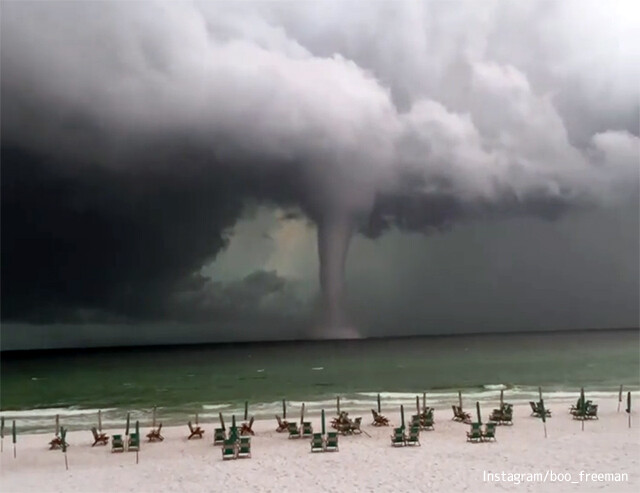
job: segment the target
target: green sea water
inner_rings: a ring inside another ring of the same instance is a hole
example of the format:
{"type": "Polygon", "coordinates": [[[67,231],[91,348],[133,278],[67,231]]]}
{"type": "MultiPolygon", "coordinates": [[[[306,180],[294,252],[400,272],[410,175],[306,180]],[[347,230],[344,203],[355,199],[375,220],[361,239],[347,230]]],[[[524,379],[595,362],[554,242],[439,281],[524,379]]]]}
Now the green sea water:
{"type": "Polygon", "coordinates": [[[23,430],[38,431],[50,429],[56,413],[71,430],[95,423],[97,410],[103,409],[103,426],[120,425],[127,411],[131,411],[133,419],[148,420],[153,405],[165,424],[181,423],[198,411],[201,421],[217,419],[218,413],[242,415],[246,400],[252,416],[269,417],[282,412],[282,399],[286,399],[287,410],[294,413],[304,401],[311,414],[322,408],[334,409],[339,395],[344,409],[363,411],[375,407],[377,393],[381,393],[384,408],[415,402],[415,396],[426,392],[428,404],[445,407],[456,401],[458,389],[470,400],[495,400],[501,388],[512,403],[537,398],[538,386],[542,386],[547,399],[575,397],[583,385],[591,395],[616,395],[621,384],[628,390],[640,390],[640,332],[636,330],[611,330],[545,333],[505,334],[329,341],[316,341],[87,350],[29,353],[3,353],[1,361],[0,413],[7,419],[16,419],[23,430]]]}

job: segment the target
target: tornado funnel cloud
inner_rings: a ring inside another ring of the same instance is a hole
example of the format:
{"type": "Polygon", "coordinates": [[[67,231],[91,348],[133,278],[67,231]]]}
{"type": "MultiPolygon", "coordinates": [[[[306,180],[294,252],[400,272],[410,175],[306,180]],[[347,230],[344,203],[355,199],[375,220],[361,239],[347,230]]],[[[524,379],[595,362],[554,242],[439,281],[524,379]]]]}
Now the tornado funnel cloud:
{"type": "Polygon", "coordinates": [[[345,264],[350,241],[354,228],[353,219],[347,214],[333,214],[321,218],[318,222],[318,246],[320,266],[320,282],[322,294],[324,321],[325,329],[331,332],[347,326],[343,306],[345,291],[345,264]]]}

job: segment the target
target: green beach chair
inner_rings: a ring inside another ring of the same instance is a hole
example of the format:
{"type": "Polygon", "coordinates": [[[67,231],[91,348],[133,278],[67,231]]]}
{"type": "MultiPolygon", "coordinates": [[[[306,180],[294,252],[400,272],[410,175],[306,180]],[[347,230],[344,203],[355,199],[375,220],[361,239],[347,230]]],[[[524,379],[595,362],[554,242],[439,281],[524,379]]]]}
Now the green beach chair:
{"type": "Polygon", "coordinates": [[[214,431],[214,445],[218,445],[223,444],[226,438],[225,434],[225,430],[222,428],[216,428],[214,431]]]}
{"type": "Polygon", "coordinates": [[[482,440],[481,425],[481,423],[473,422],[475,423],[471,423],[471,429],[467,434],[467,441],[472,442],[478,442],[482,440]]]}
{"type": "Polygon", "coordinates": [[[139,451],[140,449],[140,438],[139,434],[134,432],[130,435],[128,447],[128,451],[139,451]]]}
{"type": "Polygon", "coordinates": [[[302,428],[302,437],[308,438],[313,436],[313,430],[311,422],[304,422],[302,428]]]}
{"type": "Polygon", "coordinates": [[[124,443],[122,439],[122,435],[118,434],[114,434],[112,437],[112,453],[115,452],[124,452],[124,443]]]}
{"type": "Polygon", "coordinates": [[[237,458],[251,458],[251,440],[249,436],[241,436],[237,454],[237,458]]]}
{"type": "Polygon", "coordinates": [[[492,441],[490,440],[496,441],[495,433],[496,427],[496,423],[490,422],[485,425],[485,430],[483,434],[482,432],[482,440],[485,441],[492,441]]]}
{"type": "Polygon", "coordinates": [[[237,441],[229,439],[224,441],[222,449],[222,460],[237,459],[237,441]]]}
{"type": "Polygon", "coordinates": [[[337,451],[339,450],[338,445],[338,433],[336,432],[329,432],[327,435],[326,445],[325,450],[328,451],[337,451]]]}
{"type": "Polygon", "coordinates": [[[421,427],[426,430],[433,430],[434,428],[434,412],[433,408],[431,408],[425,413],[423,413],[421,423],[421,427]]]}
{"type": "Polygon", "coordinates": [[[404,433],[404,428],[400,427],[394,429],[394,433],[391,436],[391,442],[392,446],[396,447],[397,446],[405,446],[406,444],[406,437],[404,433]]]}
{"type": "Polygon", "coordinates": [[[311,440],[311,452],[323,452],[325,449],[325,441],[321,433],[314,433],[311,440]]]}
{"type": "Polygon", "coordinates": [[[234,441],[234,442],[238,442],[240,434],[239,433],[237,426],[230,426],[229,429],[228,439],[234,441]]]}
{"type": "Polygon", "coordinates": [[[409,434],[406,441],[407,445],[416,445],[420,446],[419,436],[420,430],[419,426],[412,426],[409,431],[409,434]]]}
{"type": "Polygon", "coordinates": [[[288,425],[289,439],[294,438],[300,438],[301,436],[300,430],[296,422],[289,422],[288,425]]]}

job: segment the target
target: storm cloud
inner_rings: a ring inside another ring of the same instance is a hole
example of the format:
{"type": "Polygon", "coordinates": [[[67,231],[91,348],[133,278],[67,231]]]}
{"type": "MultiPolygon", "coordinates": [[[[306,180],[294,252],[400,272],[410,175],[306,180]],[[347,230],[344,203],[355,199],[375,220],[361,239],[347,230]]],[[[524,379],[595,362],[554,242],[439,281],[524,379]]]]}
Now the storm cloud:
{"type": "MultiPolygon", "coordinates": [[[[374,2],[355,9],[344,3],[89,3],[8,3],[2,7],[2,318],[14,321],[73,321],[88,310],[100,317],[128,320],[188,319],[189,306],[221,306],[217,300],[240,295],[238,290],[198,278],[199,270],[228,245],[236,222],[255,201],[302,213],[319,226],[320,275],[329,326],[346,324],[340,305],[344,296],[344,267],[352,230],[376,238],[390,229],[426,232],[447,230],[457,223],[486,217],[534,216],[552,220],[567,212],[629,200],[638,195],[638,38],[632,27],[639,10],[630,2],[520,2],[516,3],[374,2]],[[189,282],[195,283],[190,295],[179,295],[189,282]]],[[[261,289],[275,289],[270,283],[258,283],[261,289]]]]}

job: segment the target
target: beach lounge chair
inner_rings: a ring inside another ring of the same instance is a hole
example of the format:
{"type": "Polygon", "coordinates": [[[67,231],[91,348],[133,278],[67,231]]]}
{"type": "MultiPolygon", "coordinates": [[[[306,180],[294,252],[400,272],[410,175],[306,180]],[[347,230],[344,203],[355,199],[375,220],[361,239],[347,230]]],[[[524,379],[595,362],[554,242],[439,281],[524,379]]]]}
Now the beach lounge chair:
{"type": "Polygon", "coordinates": [[[162,423],[160,423],[157,429],[152,429],[146,436],[149,442],[162,441],[164,440],[164,437],[161,435],[162,423]]]}
{"type": "Polygon", "coordinates": [[[288,431],[288,423],[286,420],[282,420],[278,415],[275,415],[278,425],[276,432],[281,432],[288,431]]]}
{"type": "Polygon", "coordinates": [[[472,423],[471,422],[471,418],[470,414],[463,411],[461,407],[453,405],[452,404],[453,413],[454,411],[454,416],[452,419],[455,421],[462,422],[468,424],[472,423]]]}
{"type": "Polygon", "coordinates": [[[128,451],[139,451],[140,447],[140,438],[139,434],[134,432],[135,433],[131,433],[129,440],[128,447],[128,451]]]}
{"type": "Polygon", "coordinates": [[[338,444],[338,433],[336,432],[328,432],[327,437],[325,449],[327,451],[339,451],[338,444]]]}
{"type": "Polygon", "coordinates": [[[412,426],[409,431],[409,434],[406,440],[406,444],[409,445],[416,445],[420,446],[421,445],[419,439],[419,433],[420,429],[419,426],[412,426]]]}
{"type": "Polygon", "coordinates": [[[481,423],[471,423],[471,429],[467,434],[467,441],[474,442],[480,442],[482,439],[481,427],[481,423]]]}
{"type": "Polygon", "coordinates": [[[226,439],[225,430],[222,428],[216,428],[214,431],[214,440],[213,445],[218,445],[223,444],[226,439]]]}
{"type": "Polygon", "coordinates": [[[201,438],[203,438],[204,430],[201,429],[200,426],[193,427],[191,421],[190,422],[189,420],[188,425],[190,432],[190,434],[188,438],[189,440],[194,437],[201,438]]]}
{"type": "Polygon", "coordinates": [[[392,446],[396,447],[397,446],[405,446],[406,444],[406,437],[404,432],[404,428],[400,427],[394,429],[394,433],[391,436],[391,442],[392,446]]]}
{"type": "Polygon", "coordinates": [[[377,412],[373,409],[371,409],[371,410],[373,417],[373,426],[388,426],[389,422],[388,418],[377,412]]]}
{"type": "Polygon", "coordinates": [[[323,452],[325,449],[325,441],[321,433],[314,433],[311,440],[311,452],[323,452]]]}
{"type": "Polygon", "coordinates": [[[361,426],[362,417],[357,417],[352,421],[350,425],[350,429],[351,433],[356,434],[360,434],[362,433],[361,426]]]}
{"type": "Polygon", "coordinates": [[[228,435],[228,439],[238,443],[240,435],[240,434],[237,426],[233,426],[229,427],[228,435]]]}
{"type": "Polygon", "coordinates": [[[223,460],[233,459],[237,459],[237,442],[234,440],[225,440],[223,444],[222,451],[222,456],[223,460]]]}
{"type": "Polygon", "coordinates": [[[108,440],[109,436],[104,433],[98,433],[97,428],[92,426],[91,430],[93,435],[94,441],[92,445],[92,447],[98,444],[101,445],[106,445],[108,444],[108,440]]]}
{"type": "Polygon", "coordinates": [[[422,429],[429,430],[434,430],[434,410],[435,409],[431,408],[421,414],[421,420],[420,424],[422,429]]]}
{"type": "Polygon", "coordinates": [[[482,440],[485,441],[492,441],[490,440],[496,441],[495,432],[496,428],[496,424],[492,422],[490,422],[485,425],[485,430],[482,434],[482,440]]]}
{"type": "Polygon", "coordinates": [[[251,438],[248,436],[240,436],[240,442],[238,447],[237,456],[239,458],[251,458],[251,438]]]}
{"type": "MultiPolygon", "coordinates": [[[[537,417],[541,417],[542,413],[542,407],[540,402],[537,403],[532,401],[529,401],[532,411],[531,416],[537,417]]],[[[551,412],[549,409],[545,409],[545,417],[551,417],[551,412]]]]}
{"type": "Polygon", "coordinates": [[[250,423],[242,423],[240,433],[240,435],[254,435],[252,428],[254,420],[254,417],[252,417],[249,422],[250,423]]]}
{"type": "Polygon", "coordinates": [[[302,428],[302,437],[309,438],[307,437],[312,437],[313,433],[313,430],[311,422],[304,422],[302,428]]]}
{"type": "Polygon", "coordinates": [[[500,425],[506,424],[507,425],[513,425],[513,405],[505,403],[501,409],[494,409],[491,414],[489,420],[495,422],[500,425]]]}
{"type": "Polygon", "coordinates": [[[120,434],[114,434],[112,437],[112,448],[111,452],[124,452],[124,443],[120,434]]]}
{"type": "Polygon", "coordinates": [[[588,419],[598,419],[597,413],[598,411],[598,405],[594,404],[592,404],[590,400],[586,407],[586,411],[585,416],[588,419]]]}
{"type": "MultiPolygon", "coordinates": [[[[61,437],[57,436],[55,436],[49,443],[49,449],[52,450],[62,448],[63,442],[61,437]]],[[[68,448],[69,444],[65,442],[65,444],[68,448]]]]}
{"type": "Polygon", "coordinates": [[[300,430],[296,422],[291,422],[289,423],[288,424],[288,430],[289,434],[288,438],[300,438],[301,436],[300,430]]]}

